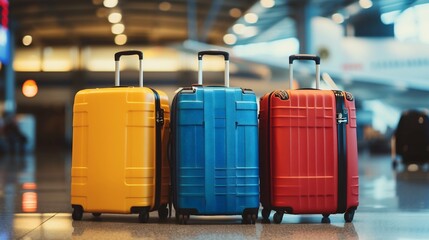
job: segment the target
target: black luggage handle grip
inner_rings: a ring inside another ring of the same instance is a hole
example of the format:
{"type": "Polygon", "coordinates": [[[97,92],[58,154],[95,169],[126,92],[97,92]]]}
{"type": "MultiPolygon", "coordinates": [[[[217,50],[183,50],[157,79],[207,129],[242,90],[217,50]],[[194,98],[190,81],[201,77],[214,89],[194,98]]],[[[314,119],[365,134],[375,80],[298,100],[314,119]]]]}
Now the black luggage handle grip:
{"type": "Polygon", "coordinates": [[[293,55],[289,56],[289,64],[292,64],[294,60],[311,60],[315,61],[316,64],[320,64],[320,57],[315,55],[305,54],[295,54],[297,55],[293,55]]]}
{"type": "Polygon", "coordinates": [[[215,50],[205,50],[207,51],[202,51],[198,52],[198,60],[202,60],[203,56],[206,55],[223,55],[225,60],[225,61],[229,60],[229,53],[225,51],[215,50]]]}
{"type": "Polygon", "coordinates": [[[202,51],[198,52],[198,85],[202,85],[203,84],[202,69],[202,59],[204,55],[220,55],[224,56],[225,62],[225,71],[224,75],[225,81],[225,87],[229,87],[229,53],[225,51],[215,50],[205,50],[207,51],[202,51]]]}
{"type": "Polygon", "coordinates": [[[310,60],[315,61],[316,69],[316,89],[320,89],[320,57],[316,55],[304,54],[298,54],[294,55],[290,55],[289,58],[289,87],[292,91],[293,83],[293,61],[296,60],[310,60]]]}
{"type": "Polygon", "coordinates": [[[128,55],[138,55],[139,59],[139,86],[142,87],[143,87],[143,52],[138,50],[127,50],[125,51],[121,51],[114,54],[115,62],[115,86],[120,86],[120,76],[119,61],[121,56],[128,55]]]}
{"type": "Polygon", "coordinates": [[[141,51],[137,50],[128,50],[126,51],[122,51],[115,53],[114,58],[115,56],[115,61],[119,61],[121,56],[128,55],[138,55],[140,61],[141,60],[143,59],[143,53],[141,51]]]}

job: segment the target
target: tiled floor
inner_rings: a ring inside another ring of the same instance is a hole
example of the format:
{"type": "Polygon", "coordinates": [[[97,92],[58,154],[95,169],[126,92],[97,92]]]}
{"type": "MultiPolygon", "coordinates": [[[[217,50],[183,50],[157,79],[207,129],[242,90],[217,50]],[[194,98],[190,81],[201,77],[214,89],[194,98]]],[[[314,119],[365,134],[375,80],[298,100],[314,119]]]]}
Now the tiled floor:
{"type": "Polygon", "coordinates": [[[241,216],[198,217],[192,216],[188,225],[176,225],[173,218],[162,223],[158,222],[157,213],[152,213],[148,224],[137,223],[137,215],[125,215],[103,214],[100,219],[86,213],[82,221],[72,221],[69,200],[70,187],[69,183],[70,155],[68,151],[50,151],[34,154],[14,156],[4,154],[0,159],[0,239],[133,239],[211,239],[429,239],[429,173],[427,169],[415,171],[402,170],[397,172],[392,170],[389,156],[385,155],[374,156],[360,152],[360,205],[355,215],[353,223],[344,224],[343,215],[331,215],[331,224],[320,224],[321,215],[309,215],[305,216],[285,215],[282,224],[262,224],[259,219],[255,225],[241,225],[241,216]]]}

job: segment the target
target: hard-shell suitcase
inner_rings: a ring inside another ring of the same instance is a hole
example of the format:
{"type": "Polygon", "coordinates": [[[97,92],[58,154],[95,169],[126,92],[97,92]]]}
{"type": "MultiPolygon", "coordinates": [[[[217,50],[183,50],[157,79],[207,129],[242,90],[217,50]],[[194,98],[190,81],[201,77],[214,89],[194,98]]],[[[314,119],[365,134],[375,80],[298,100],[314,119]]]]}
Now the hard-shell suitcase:
{"type": "Polygon", "coordinates": [[[72,216],[74,220],[81,220],[84,212],[91,212],[95,217],[103,213],[139,213],[139,222],[147,222],[151,211],[158,210],[160,219],[165,219],[168,215],[167,205],[169,201],[170,170],[166,154],[169,132],[169,103],[166,94],[161,91],[143,87],[143,72],[142,65],[143,53],[139,51],[123,51],[115,54],[115,87],[80,90],[75,96],[73,116],[73,134],[71,184],[71,203],[74,210],[72,216]],[[139,55],[140,64],[139,87],[130,87],[120,86],[119,79],[119,60],[122,55],[139,55]]]}
{"type": "Polygon", "coordinates": [[[407,165],[410,164],[424,164],[429,162],[429,116],[425,112],[417,110],[407,110],[401,116],[397,128],[393,137],[392,146],[392,150],[393,168],[397,166],[398,162],[396,158],[401,157],[401,162],[407,165]]]}
{"type": "Polygon", "coordinates": [[[172,138],[172,175],[173,197],[177,223],[186,224],[190,215],[242,215],[242,223],[256,223],[259,206],[258,127],[256,95],[251,90],[229,87],[229,53],[221,51],[203,51],[198,53],[199,64],[198,85],[183,89],[175,95],[172,105],[172,122],[171,126],[172,138]],[[202,86],[202,57],[208,55],[223,55],[225,59],[225,86],[202,86]]]}
{"type": "Polygon", "coordinates": [[[356,130],[356,111],[353,96],[347,92],[335,90],[319,90],[320,57],[302,54],[289,56],[290,90],[277,90],[262,96],[260,103],[260,120],[259,125],[261,201],[263,207],[262,214],[264,221],[269,221],[270,211],[275,210],[274,222],[281,223],[284,213],[295,214],[323,214],[322,222],[330,222],[329,215],[335,213],[344,213],[345,221],[351,222],[358,204],[358,160],[356,130]],[[293,60],[314,60],[316,64],[316,89],[302,89],[292,90],[293,68],[293,60]]]}

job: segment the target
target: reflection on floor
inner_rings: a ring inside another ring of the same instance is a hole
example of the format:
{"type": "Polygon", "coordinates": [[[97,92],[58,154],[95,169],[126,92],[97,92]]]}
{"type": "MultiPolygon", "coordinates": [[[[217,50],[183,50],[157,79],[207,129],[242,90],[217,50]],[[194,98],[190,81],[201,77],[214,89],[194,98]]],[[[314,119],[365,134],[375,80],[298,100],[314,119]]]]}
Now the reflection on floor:
{"type": "Polygon", "coordinates": [[[135,238],[160,239],[290,239],[429,239],[429,173],[428,169],[401,168],[396,171],[392,170],[390,156],[373,156],[361,152],[359,161],[360,177],[360,204],[353,222],[345,224],[341,214],[331,216],[331,224],[320,224],[321,215],[285,215],[282,224],[262,224],[259,219],[255,225],[241,225],[241,216],[192,217],[188,225],[177,225],[173,218],[160,223],[155,212],[151,213],[149,223],[145,224],[137,223],[137,215],[124,215],[104,214],[99,218],[85,213],[82,221],[72,221],[70,203],[70,151],[42,151],[35,154],[17,155],[5,155],[0,158],[0,239],[86,239],[90,238],[105,239],[131,239],[135,238]]]}

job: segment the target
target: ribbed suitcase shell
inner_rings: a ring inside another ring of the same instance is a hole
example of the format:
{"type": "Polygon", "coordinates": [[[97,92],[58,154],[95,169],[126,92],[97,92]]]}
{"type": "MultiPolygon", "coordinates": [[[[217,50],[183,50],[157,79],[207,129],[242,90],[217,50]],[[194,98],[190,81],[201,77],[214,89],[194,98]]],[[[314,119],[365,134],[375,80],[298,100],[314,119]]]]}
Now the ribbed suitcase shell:
{"type": "MultiPolygon", "coordinates": [[[[136,87],[117,87],[113,88],[88,89],[80,91],[75,95],[73,125],[73,140],[71,182],[71,205],[81,205],[85,212],[106,213],[130,213],[132,207],[147,207],[152,210],[155,204],[156,150],[155,131],[155,98],[154,93],[150,88],[136,87]]],[[[169,116],[169,102],[165,93],[158,91],[161,102],[161,107],[164,111],[164,124],[162,130],[162,152],[166,152],[168,138],[169,116]]],[[[169,191],[170,175],[169,165],[165,153],[162,157],[162,181],[160,205],[167,204],[169,191]]]]}
{"type": "Polygon", "coordinates": [[[259,173],[257,104],[255,94],[238,88],[212,87],[204,87],[200,86],[183,90],[177,94],[173,102],[172,112],[173,149],[174,175],[173,179],[174,199],[176,211],[204,215],[226,214],[234,215],[243,213],[245,209],[253,209],[256,215],[259,207],[259,173]]]}
{"type": "Polygon", "coordinates": [[[356,111],[354,101],[347,100],[345,91],[314,90],[286,90],[280,95],[275,91],[262,97],[260,104],[260,137],[261,201],[264,208],[295,214],[328,214],[342,212],[358,206],[358,173],[356,131],[356,111]],[[346,126],[346,159],[339,165],[337,121],[336,116],[336,98],[337,94],[342,94],[348,118],[346,126]],[[281,98],[284,93],[288,96],[287,100],[281,98]],[[338,197],[344,191],[346,196],[338,197]]]}

